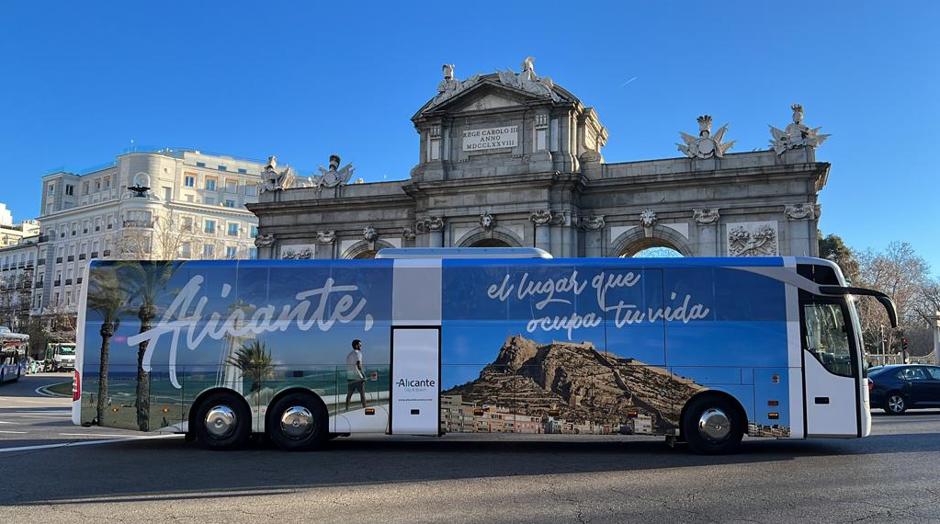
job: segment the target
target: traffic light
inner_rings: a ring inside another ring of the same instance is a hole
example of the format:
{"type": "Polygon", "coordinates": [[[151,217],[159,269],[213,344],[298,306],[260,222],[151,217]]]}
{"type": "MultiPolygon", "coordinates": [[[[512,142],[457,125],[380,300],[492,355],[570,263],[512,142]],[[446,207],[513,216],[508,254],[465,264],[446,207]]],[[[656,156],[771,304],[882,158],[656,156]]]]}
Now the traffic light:
{"type": "Polygon", "coordinates": [[[909,341],[907,337],[902,337],[901,340],[901,347],[902,351],[907,351],[909,343],[909,341]]]}

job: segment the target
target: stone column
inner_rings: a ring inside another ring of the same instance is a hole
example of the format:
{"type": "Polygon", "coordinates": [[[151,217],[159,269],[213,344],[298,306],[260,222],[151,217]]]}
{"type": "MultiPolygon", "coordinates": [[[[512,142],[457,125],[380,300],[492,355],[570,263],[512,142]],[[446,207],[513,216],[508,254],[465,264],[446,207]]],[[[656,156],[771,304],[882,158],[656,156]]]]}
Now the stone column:
{"type": "Polygon", "coordinates": [[[550,224],[553,217],[552,213],[546,209],[540,209],[530,213],[530,219],[533,223],[535,228],[535,247],[539,248],[551,253],[551,228],[550,224]]]}
{"type": "Polygon", "coordinates": [[[335,230],[330,230],[326,231],[318,231],[316,234],[316,240],[315,259],[330,259],[335,258],[335,242],[336,238],[335,234],[335,230]]]}
{"type": "MultiPolygon", "coordinates": [[[[578,221],[578,228],[570,228],[576,233],[578,229],[583,230],[585,251],[583,256],[590,257],[600,257],[603,255],[602,251],[603,235],[606,230],[606,221],[604,215],[591,215],[587,217],[580,217],[578,221]]],[[[577,249],[577,240],[575,237],[572,242],[575,244],[574,249],[577,249]]],[[[564,256],[578,256],[576,254],[564,256]]]]}
{"type": "Polygon", "coordinates": [[[253,242],[258,249],[258,259],[272,259],[276,258],[277,250],[275,234],[271,233],[267,234],[258,234],[253,242]]]}
{"type": "Polygon", "coordinates": [[[818,205],[810,203],[785,205],[785,215],[788,221],[788,241],[789,249],[787,253],[781,253],[781,255],[798,256],[816,256],[819,248],[812,245],[812,241],[815,237],[814,231],[816,226],[820,209],[818,205]]]}
{"type": "Polygon", "coordinates": [[[442,218],[438,216],[428,216],[420,219],[416,223],[416,229],[424,235],[427,239],[427,247],[443,247],[443,230],[444,222],[442,218]]]}
{"type": "Polygon", "coordinates": [[[933,350],[935,359],[937,364],[940,365],[940,311],[936,311],[935,314],[933,330],[933,350]]]}
{"type": "Polygon", "coordinates": [[[719,221],[720,217],[718,208],[697,208],[693,210],[693,218],[697,227],[698,239],[696,256],[709,256],[714,257],[720,255],[719,241],[719,221]]]}

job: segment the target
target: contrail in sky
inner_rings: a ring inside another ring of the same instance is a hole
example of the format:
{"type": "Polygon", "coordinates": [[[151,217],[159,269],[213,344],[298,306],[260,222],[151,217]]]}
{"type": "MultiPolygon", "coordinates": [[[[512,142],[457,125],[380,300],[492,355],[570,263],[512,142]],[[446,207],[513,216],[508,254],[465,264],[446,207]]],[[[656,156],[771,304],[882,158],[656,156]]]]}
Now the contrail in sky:
{"type": "Polygon", "coordinates": [[[620,85],[621,89],[622,88],[626,86],[634,81],[639,77],[635,76],[633,77],[632,77],[620,85]]]}

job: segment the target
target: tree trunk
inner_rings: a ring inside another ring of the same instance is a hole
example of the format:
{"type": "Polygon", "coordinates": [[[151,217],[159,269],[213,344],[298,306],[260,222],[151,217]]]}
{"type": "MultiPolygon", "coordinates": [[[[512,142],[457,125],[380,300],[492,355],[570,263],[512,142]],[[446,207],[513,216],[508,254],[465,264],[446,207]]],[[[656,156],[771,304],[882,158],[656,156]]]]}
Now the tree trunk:
{"type": "MultiPolygon", "coordinates": [[[[145,340],[138,345],[137,366],[137,381],[136,396],[137,418],[138,427],[142,431],[149,431],[149,412],[150,408],[149,373],[145,372],[143,368],[143,361],[149,342],[145,340]]],[[[151,304],[145,304],[140,307],[138,317],[141,321],[139,333],[143,333],[151,329],[152,325],[152,321],[155,316],[155,307],[151,304]]]]}
{"type": "Polygon", "coordinates": [[[100,334],[102,339],[100,354],[100,360],[96,417],[96,423],[101,426],[106,407],[106,401],[109,395],[108,386],[109,362],[110,339],[113,335],[112,318],[106,317],[100,330],[100,334]]]}

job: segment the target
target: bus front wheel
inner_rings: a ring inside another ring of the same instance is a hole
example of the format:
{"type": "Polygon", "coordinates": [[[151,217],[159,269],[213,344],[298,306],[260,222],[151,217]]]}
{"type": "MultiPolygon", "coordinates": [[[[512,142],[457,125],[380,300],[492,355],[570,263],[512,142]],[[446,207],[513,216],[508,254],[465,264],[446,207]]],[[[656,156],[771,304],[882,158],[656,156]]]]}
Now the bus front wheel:
{"type": "Polygon", "coordinates": [[[329,437],[328,416],[322,402],[311,393],[294,392],[287,394],[279,399],[270,407],[267,428],[267,435],[270,440],[281,449],[290,451],[312,449],[322,446],[329,437]]]}
{"type": "Polygon", "coordinates": [[[228,392],[218,392],[210,395],[201,402],[196,410],[193,420],[193,430],[198,441],[205,448],[217,450],[238,448],[244,445],[250,436],[251,422],[251,414],[243,399],[239,398],[236,394],[228,392]]]}
{"type": "Polygon", "coordinates": [[[703,397],[693,400],[687,409],[682,421],[682,433],[691,450],[696,453],[703,454],[720,454],[734,452],[739,445],[743,436],[743,420],[738,420],[740,416],[737,409],[728,400],[718,397],[703,397]]]}

